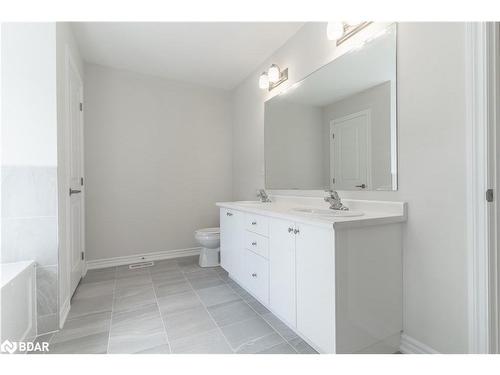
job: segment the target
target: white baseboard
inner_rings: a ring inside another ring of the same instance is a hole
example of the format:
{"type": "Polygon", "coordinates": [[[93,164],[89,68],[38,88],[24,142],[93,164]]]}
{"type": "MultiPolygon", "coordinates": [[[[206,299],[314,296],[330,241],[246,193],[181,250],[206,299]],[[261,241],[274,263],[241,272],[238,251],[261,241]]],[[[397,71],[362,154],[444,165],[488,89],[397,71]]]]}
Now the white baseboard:
{"type": "Polygon", "coordinates": [[[61,307],[59,314],[59,328],[62,329],[69,313],[70,309],[70,298],[68,298],[61,307]]]}
{"type": "Polygon", "coordinates": [[[440,354],[439,352],[423,343],[405,334],[402,334],[401,337],[400,351],[405,354],[440,354]]]}
{"type": "Polygon", "coordinates": [[[86,261],[86,266],[87,270],[104,268],[131,264],[144,261],[149,261],[169,259],[182,257],[196,255],[200,254],[201,247],[195,247],[197,248],[178,249],[149,253],[127,256],[93,260],[86,261]]]}

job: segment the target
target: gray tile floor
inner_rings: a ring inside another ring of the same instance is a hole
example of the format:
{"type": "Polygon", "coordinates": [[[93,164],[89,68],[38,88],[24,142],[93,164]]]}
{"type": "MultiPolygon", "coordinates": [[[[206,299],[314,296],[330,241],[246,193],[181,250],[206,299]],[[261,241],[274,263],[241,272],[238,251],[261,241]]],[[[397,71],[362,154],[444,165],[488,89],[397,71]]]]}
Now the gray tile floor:
{"type": "Polygon", "coordinates": [[[57,333],[38,338],[50,342],[50,353],[251,353],[272,353],[279,354],[316,353],[313,349],[248,293],[231,280],[222,268],[199,268],[196,256],[155,262],[154,267],[132,270],[125,266],[89,271],[75,292],[70,313],[63,329],[57,333]]]}

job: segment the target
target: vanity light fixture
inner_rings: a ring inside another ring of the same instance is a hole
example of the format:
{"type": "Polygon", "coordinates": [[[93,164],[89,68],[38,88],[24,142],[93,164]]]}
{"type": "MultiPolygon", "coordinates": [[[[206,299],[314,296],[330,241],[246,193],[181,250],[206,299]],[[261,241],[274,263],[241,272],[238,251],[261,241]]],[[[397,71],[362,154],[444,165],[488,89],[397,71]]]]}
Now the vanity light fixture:
{"type": "Polygon", "coordinates": [[[268,89],[270,84],[269,79],[267,72],[264,72],[260,75],[259,80],[259,88],[262,89],[268,89]]]}
{"type": "Polygon", "coordinates": [[[339,45],[372,23],[371,21],[362,22],[358,21],[352,21],[348,22],[328,22],[327,27],[327,36],[329,40],[335,40],[337,46],[339,45]]]}
{"type": "Polygon", "coordinates": [[[262,89],[267,89],[270,91],[288,79],[288,68],[281,71],[278,65],[272,64],[268,71],[261,74],[259,78],[259,87],[262,89]]]}

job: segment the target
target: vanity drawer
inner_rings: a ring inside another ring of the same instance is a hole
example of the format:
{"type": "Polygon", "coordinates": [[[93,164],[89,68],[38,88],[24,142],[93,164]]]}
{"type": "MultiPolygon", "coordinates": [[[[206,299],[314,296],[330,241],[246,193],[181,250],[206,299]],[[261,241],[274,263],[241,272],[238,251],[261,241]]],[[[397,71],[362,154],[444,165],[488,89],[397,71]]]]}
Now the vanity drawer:
{"type": "Polygon", "coordinates": [[[245,226],[246,230],[265,236],[268,236],[269,227],[268,222],[268,218],[259,215],[246,213],[245,216],[245,226]]]}
{"type": "Polygon", "coordinates": [[[269,302],[269,263],[267,260],[251,251],[246,249],[244,250],[245,278],[245,284],[249,291],[261,302],[267,306],[269,302]]]}
{"type": "Polygon", "coordinates": [[[245,231],[244,245],[246,249],[250,250],[267,259],[269,258],[269,239],[259,234],[248,231],[245,231]]]}

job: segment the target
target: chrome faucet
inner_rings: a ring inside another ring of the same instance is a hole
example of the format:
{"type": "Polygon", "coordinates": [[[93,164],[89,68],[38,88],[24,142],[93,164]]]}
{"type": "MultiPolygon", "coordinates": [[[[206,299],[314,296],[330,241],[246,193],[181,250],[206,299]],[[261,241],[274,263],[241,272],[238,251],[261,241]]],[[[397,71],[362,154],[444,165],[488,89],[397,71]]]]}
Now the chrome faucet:
{"type": "Polygon", "coordinates": [[[330,203],[330,207],[328,208],[335,210],[340,210],[345,211],[349,210],[349,208],[343,205],[337,191],[331,190],[325,190],[325,192],[329,193],[329,196],[325,197],[324,200],[329,203],[330,203]]]}
{"type": "Polygon", "coordinates": [[[271,201],[266,192],[265,189],[259,189],[257,192],[257,196],[263,204],[264,203],[271,202],[271,201]]]}

